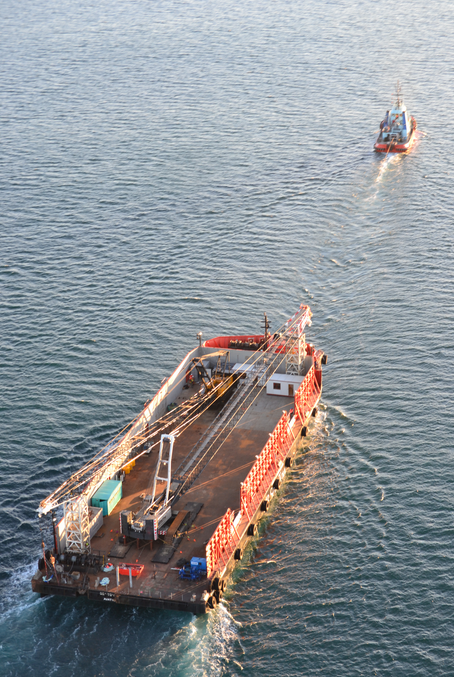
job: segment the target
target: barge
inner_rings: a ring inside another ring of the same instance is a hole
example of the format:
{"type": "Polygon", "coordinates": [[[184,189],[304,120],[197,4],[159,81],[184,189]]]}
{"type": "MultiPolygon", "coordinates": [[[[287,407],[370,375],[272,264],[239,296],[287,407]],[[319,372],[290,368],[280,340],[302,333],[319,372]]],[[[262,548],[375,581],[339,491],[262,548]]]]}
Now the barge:
{"type": "Polygon", "coordinates": [[[32,589],[43,596],[52,595],[152,608],[183,610],[202,615],[219,603],[232,570],[240,560],[292,463],[312,418],[316,414],[322,388],[322,365],[326,363],[326,355],[305,340],[305,328],[311,324],[311,309],[304,305],[276,332],[270,333],[266,313],[264,333],[257,335],[221,336],[202,342],[187,355],[140,414],[121,433],[39,505],[39,518],[50,518],[48,543],[42,542],[42,556],[32,580],[32,589]]]}

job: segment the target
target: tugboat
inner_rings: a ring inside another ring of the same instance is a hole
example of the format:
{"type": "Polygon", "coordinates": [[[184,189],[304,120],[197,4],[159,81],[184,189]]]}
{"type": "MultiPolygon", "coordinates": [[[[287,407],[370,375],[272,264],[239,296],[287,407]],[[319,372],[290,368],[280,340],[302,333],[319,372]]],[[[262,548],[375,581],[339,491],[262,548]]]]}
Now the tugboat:
{"type": "Polygon", "coordinates": [[[402,101],[400,84],[398,82],[396,90],[396,98],[395,103],[391,111],[388,110],[385,117],[380,124],[380,132],[374,147],[375,151],[385,153],[401,153],[409,151],[416,137],[415,133],[417,126],[415,118],[408,113],[406,107],[402,101]]]}

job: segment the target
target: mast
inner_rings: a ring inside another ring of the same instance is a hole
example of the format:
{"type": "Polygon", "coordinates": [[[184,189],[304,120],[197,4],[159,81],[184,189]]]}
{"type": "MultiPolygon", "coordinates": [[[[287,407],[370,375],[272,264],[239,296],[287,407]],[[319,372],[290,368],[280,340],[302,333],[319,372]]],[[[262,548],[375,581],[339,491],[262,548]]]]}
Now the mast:
{"type": "Polygon", "coordinates": [[[402,93],[400,81],[398,79],[396,86],[396,107],[397,109],[401,109],[402,105],[402,93]]]}
{"type": "Polygon", "coordinates": [[[264,312],[264,327],[263,325],[264,331],[264,349],[266,349],[266,347],[269,337],[269,327],[270,327],[266,312],[264,312]]]}

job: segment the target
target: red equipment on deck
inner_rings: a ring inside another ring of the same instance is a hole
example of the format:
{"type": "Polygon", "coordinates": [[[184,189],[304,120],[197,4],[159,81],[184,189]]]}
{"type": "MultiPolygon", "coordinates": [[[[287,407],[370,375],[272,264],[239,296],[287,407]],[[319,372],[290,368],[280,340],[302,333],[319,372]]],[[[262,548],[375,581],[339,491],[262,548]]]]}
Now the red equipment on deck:
{"type": "Polygon", "coordinates": [[[131,563],[119,563],[119,572],[121,575],[125,575],[129,576],[129,571],[133,577],[138,577],[142,572],[144,568],[144,565],[135,564],[131,563]]]}

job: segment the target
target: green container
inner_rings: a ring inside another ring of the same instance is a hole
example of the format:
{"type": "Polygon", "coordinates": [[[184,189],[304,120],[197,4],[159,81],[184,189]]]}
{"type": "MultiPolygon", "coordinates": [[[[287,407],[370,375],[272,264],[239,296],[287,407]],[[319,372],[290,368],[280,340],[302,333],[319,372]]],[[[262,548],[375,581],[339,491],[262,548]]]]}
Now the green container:
{"type": "Polygon", "coordinates": [[[96,492],[91,499],[91,505],[95,507],[101,507],[103,510],[103,516],[109,515],[121,499],[122,497],[122,482],[114,480],[106,480],[96,492]]]}

